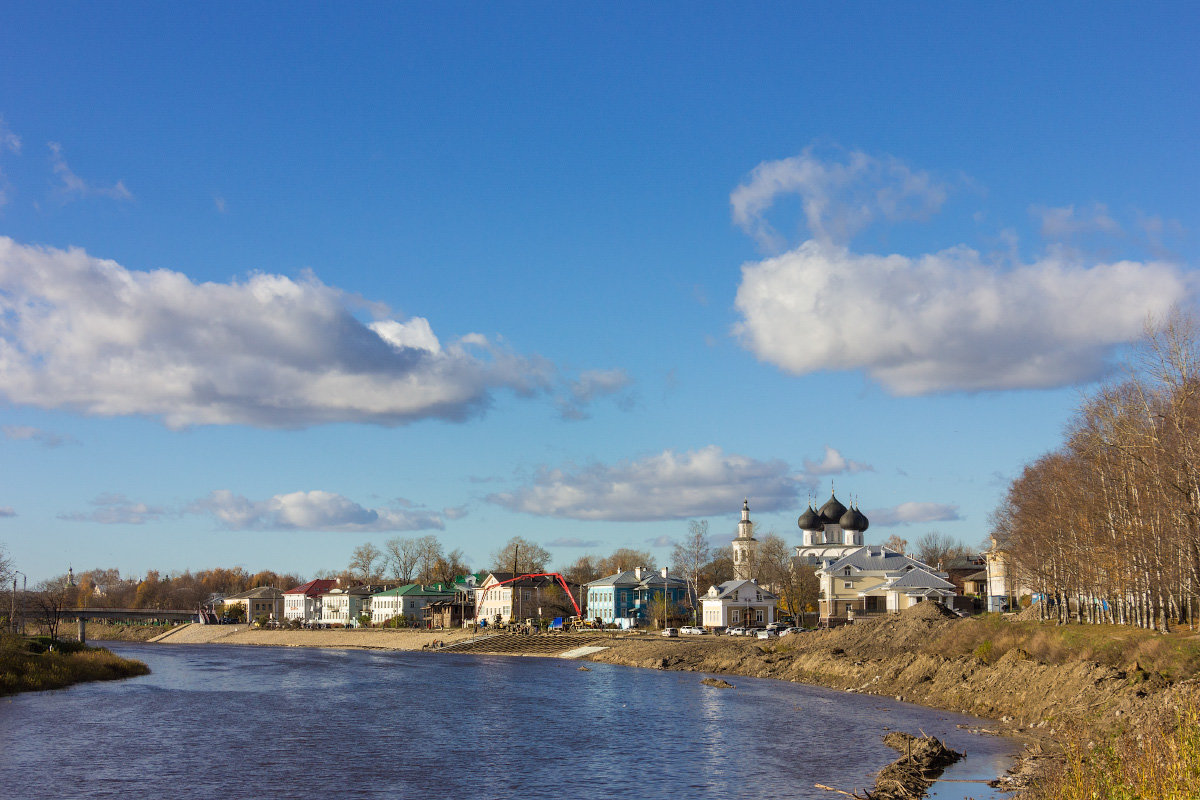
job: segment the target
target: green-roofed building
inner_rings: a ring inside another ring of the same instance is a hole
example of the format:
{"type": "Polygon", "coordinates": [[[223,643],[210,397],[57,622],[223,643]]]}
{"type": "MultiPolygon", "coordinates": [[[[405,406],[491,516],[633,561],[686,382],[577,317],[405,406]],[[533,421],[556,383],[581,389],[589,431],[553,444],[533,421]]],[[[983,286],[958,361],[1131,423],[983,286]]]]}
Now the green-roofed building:
{"type": "Polygon", "coordinates": [[[421,626],[425,620],[425,609],[429,603],[440,600],[453,600],[457,594],[453,585],[438,584],[410,584],[377,593],[372,596],[371,605],[372,624],[378,625],[390,619],[403,615],[410,624],[421,626]]]}

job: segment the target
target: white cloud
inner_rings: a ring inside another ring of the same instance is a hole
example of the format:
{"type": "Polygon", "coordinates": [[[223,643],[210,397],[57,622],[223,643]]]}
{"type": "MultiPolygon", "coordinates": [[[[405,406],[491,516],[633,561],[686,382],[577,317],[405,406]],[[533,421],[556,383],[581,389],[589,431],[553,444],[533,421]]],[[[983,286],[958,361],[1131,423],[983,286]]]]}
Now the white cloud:
{"type": "Polygon", "coordinates": [[[95,508],[89,512],[76,512],[58,515],[61,520],[93,522],[104,524],[143,524],[161,519],[167,512],[164,508],[133,501],[120,494],[107,493],[97,497],[90,502],[95,508]]]}
{"type": "MultiPolygon", "coordinates": [[[[0,116],[0,153],[7,151],[19,155],[21,148],[21,139],[8,128],[2,116],[0,116]]],[[[4,207],[9,201],[9,194],[10,184],[1,168],[0,171],[0,208],[4,207]]]]}
{"type": "Polygon", "coordinates": [[[524,396],[549,390],[558,373],[544,358],[519,356],[475,333],[445,344],[438,341],[424,318],[363,324],[349,310],[365,303],[308,275],[297,281],[280,275],[254,274],[243,282],[199,283],[170,270],[134,271],[79,250],[26,246],[0,236],[0,394],[9,402],[46,408],[67,408],[98,416],[159,415],[172,428],[203,424],[244,424],[265,427],[297,427],[336,422],[358,422],[393,426],[427,418],[462,420],[482,412],[490,403],[492,390],[505,388],[524,396]]]}
{"type": "Polygon", "coordinates": [[[681,453],[669,450],[634,461],[621,462],[613,466],[598,464],[576,469],[540,469],[532,484],[511,492],[488,495],[487,501],[516,511],[543,516],[585,520],[636,521],[680,519],[736,513],[745,497],[750,497],[752,509],[769,511],[794,507],[803,480],[791,474],[787,464],[779,460],[759,461],[741,455],[726,455],[719,446],[681,453]]]}
{"type": "Polygon", "coordinates": [[[1081,209],[1078,213],[1073,205],[1062,207],[1032,206],[1030,212],[1041,221],[1041,233],[1044,238],[1055,240],[1064,240],[1080,234],[1097,232],[1109,234],[1118,234],[1122,232],[1121,226],[1109,214],[1107,207],[1102,204],[1095,204],[1091,208],[1081,209]]]}
{"type": "Polygon", "coordinates": [[[546,543],[547,547],[572,548],[594,548],[602,546],[603,542],[599,540],[585,540],[575,537],[562,537],[546,543]]]}
{"type": "Polygon", "coordinates": [[[436,514],[419,510],[374,509],[364,507],[339,494],[323,491],[303,491],[276,495],[264,501],[253,501],[226,490],[219,490],[196,502],[188,509],[196,513],[210,513],[225,527],[234,530],[289,530],[358,532],[408,531],[445,528],[443,522],[436,514]]]}
{"type": "Polygon", "coordinates": [[[962,519],[956,505],[922,502],[906,502],[891,508],[875,509],[865,513],[872,527],[886,527],[938,521],[954,521],[962,519]]]}
{"type": "MultiPolygon", "coordinates": [[[[580,374],[579,378],[567,383],[567,396],[561,396],[556,400],[562,419],[573,420],[587,419],[586,407],[600,397],[617,394],[631,385],[633,381],[623,369],[589,370],[580,374]]],[[[624,402],[618,404],[627,411],[629,406],[627,397],[624,402]]]]}
{"type": "Polygon", "coordinates": [[[129,201],[133,199],[133,195],[119,179],[113,186],[101,186],[90,184],[73,172],[62,154],[62,145],[56,142],[47,142],[51,153],[52,169],[62,183],[57,192],[65,199],[81,199],[91,197],[105,197],[116,200],[129,201]]]}
{"type": "Polygon", "coordinates": [[[3,117],[0,115],[0,151],[6,150],[15,154],[19,154],[21,150],[21,140],[7,125],[3,117]]]}
{"type": "Polygon", "coordinates": [[[780,196],[799,195],[806,224],[814,239],[827,243],[844,243],[876,218],[891,221],[926,218],[937,211],[946,200],[948,187],[927,172],[912,169],[895,158],[877,158],[859,151],[847,152],[841,161],[820,158],[810,146],[799,156],[759,164],[745,181],[732,192],[730,199],[733,221],[770,251],[783,247],[783,240],[765,217],[780,196]]]}
{"type": "Polygon", "coordinates": [[[871,465],[846,459],[839,451],[827,445],[821,462],[815,462],[808,459],[803,460],[805,474],[816,476],[839,474],[848,472],[852,474],[867,471],[875,471],[871,465]]]}
{"type": "Polygon", "coordinates": [[[8,518],[15,517],[18,515],[13,508],[9,506],[2,506],[0,509],[0,518],[8,518]]]}
{"type": "Polygon", "coordinates": [[[453,520],[457,520],[466,517],[468,514],[468,507],[464,505],[463,506],[447,507],[442,509],[442,514],[446,519],[453,520]]]}
{"type": "Polygon", "coordinates": [[[760,359],[797,375],[818,371],[862,369],[894,394],[917,395],[935,392],[1061,387],[1091,381],[1105,374],[1113,349],[1140,336],[1147,315],[1160,315],[1190,295],[1190,283],[1173,264],[1158,262],[1084,263],[1066,251],[1052,250],[1035,262],[1006,269],[983,261],[976,251],[961,247],[917,258],[860,254],[811,240],[786,254],[743,266],[736,304],[744,319],[733,329],[740,342],[760,359]]]}
{"type": "Polygon", "coordinates": [[[76,441],[73,437],[63,436],[31,426],[2,426],[0,429],[7,439],[36,441],[46,447],[52,448],[67,444],[75,443],[76,441]]]}

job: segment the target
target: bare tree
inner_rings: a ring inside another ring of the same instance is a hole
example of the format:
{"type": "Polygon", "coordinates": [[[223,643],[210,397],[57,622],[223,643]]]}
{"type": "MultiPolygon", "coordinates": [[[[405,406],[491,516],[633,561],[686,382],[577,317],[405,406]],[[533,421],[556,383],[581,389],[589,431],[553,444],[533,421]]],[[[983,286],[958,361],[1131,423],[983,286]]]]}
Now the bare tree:
{"type": "Polygon", "coordinates": [[[688,524],[688,535],[683,542],[674,546],[672,553],[672,561],[673,569],[684,576],[694,590],[698,592],[697,581],[701,571],[711,559],[711,548],[709,544],[709,526],[707,520],[691,520],[688,524]]]}
{"type": "Polygon", "coordinates": [[[412,582],[419,558],[420,545],[416,539],[396,537],[387,541],[385,545],[385,552],[393,576],[399,583],[408,584],[412,582]]]}
{"type": "Polygon", "coordinates": [[[370,584],[376,582],[378,575],[377,568],[381,565],[382,551],[371,542],[367,542],[354,549],[352,557],[348,565],[349,569],[362,584],[370,584]]]}
{"type": "Polygon", "coordinates": [[[13,579],[15,565],[4,543],[0,542],[0,586],[6,586],[13,579]]]}
{"type": "Polygon", "coordinates": [[[417,581],[423,584],[432,583],[437,581],[439,559],[444,557],[441,543],[435,535],[430,534],[423,536],[416,540],[417,550],[417,581]]]}
{"type": "Polygon", "coordinates": [[[65,575],[40,582],[30,597],[31,604],[38,619],[46,628],[51,639],[57,639],[61,620],[65,612],[74,607],[76,587],[68,584],[65,575]]]}
{"type": "Polygon", "coordinates": [[[500,572],[515,571],[516,574],[523,574],[544,572],[550,560],[550,553],[537,544],[518,536],[511,539],[499,550],[492,555],[493,570],[500,572]]]}
{"type": "Polygon", "coordinates": [[[438,582],[448,585],[452,584],[456,577],[470,573],[470,568],[465,560],[465,556],[461,550],[456,548],[443,556],[439,557],[435,565],[434,576],[438,582]]]}
{"type": "Polygon", "coordinates": [[[708,562],[700,572],[697,581],[698,591],[702,594],[708,587],[717,585],[733,579],[734,571],[734,565],[731,545],[715,549],[712,560],[708,562]]]}
{"type": "Polygon", "coordinates": [[[892,534],[883,544],[883,546],[896,552],[903,553],[907,553],[908,541],[897,534],[892,534]]]}
{"type": "Polygon", "coordinates": [[[597,565],[598,570],[602,576],[611,575],[622,571],[631,570],[640,567],[652,571],[656,570],[656,563],[649,551],[642,551],[629,548],[618,548],[610,556],[600,559],[597,565]]]}
{"type": "Polygon", "coordinates": [[[958,540],[948,535],[935,531],[930,531],[919,537],[916,542],[916,559],[936,569],[944,569],[951,560],[963,557],[968,553],[967,548],[958,540]]]}
{"type": "Polygon", "coordinates": [[[582,555],[568,567],[558,569],[567,580],[582,585],[603,577],[598,568],[598,559],[592,555],[582,555]]]}

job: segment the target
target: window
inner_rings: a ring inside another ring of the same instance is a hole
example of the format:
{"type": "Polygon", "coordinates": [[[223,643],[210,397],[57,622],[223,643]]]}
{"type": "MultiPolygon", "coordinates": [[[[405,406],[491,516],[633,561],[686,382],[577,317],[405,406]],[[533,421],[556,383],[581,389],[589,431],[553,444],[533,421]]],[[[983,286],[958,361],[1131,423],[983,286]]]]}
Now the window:
{"type": "Polygon", "coordinates": [[[755,616],[756,622],[763,622],[764,618],[764,613],[762,609],[755,609],[755,616]]]}
{"type": "Polygon", "coordinates": [[[846,567],[844,571],[844,575],[849,576],[851,575],[851,569],[850,567],[846,567]]]}
{"type": "Polygon", "coordinates": [[[853,581],[844,581],[843,584],[843,588],[846,589],[852,589],[853,587],[853,581]]]}

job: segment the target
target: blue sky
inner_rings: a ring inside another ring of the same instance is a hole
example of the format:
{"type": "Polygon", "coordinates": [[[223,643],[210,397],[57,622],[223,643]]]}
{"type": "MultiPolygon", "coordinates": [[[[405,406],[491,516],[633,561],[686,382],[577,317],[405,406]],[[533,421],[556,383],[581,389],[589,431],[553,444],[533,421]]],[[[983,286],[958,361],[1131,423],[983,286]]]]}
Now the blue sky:
{"type": "Polygon", "coordinates": [[[795,519],[812,497],[856,498],[872,521],[868,542],[938,530],[975,544],[988,533],[988,517],[1021,465],[1054,446],[1082,393],[1104,377],[1148,315],[1195,304],[1198,214],[1196,10],[1187,4],[588,4],[424,4],[386,5],[82,3],[6,8],[0,44],[0,539],[31,578],[102,566],[130,574],[234,565],[306,573],[342,567],[362,542],[433,533],[481,567],[514,534],[543,543],[559,565],[619,547],[649,549],[665,560],[693,517],[732,537],[744,495],[761,525],[799,543],[795,519]]]}

